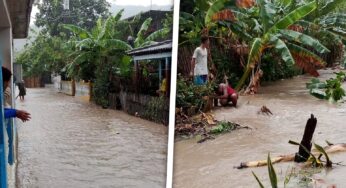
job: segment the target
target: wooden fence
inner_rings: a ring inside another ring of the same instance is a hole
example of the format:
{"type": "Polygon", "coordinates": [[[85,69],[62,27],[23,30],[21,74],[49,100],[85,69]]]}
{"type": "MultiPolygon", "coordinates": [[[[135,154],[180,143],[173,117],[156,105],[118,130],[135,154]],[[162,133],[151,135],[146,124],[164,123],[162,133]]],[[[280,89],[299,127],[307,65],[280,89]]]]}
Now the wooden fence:
{"type": "MultiPolygon", "coordinates": [[[[109,108],[113,109],[122,110],[132,115],[138,116],[145,119],[159,123],[163,124],[168,125],[169,119],[169,97],[161,97],[153,96],[142,94],[135,94],[134,92],[124,91],[117,91],[119,92],[109,94],[109,108]]],[[[92,100],[92,84],[89,82],[62,81],[61,81],[60,82],[60,87],[59,91],[68,95],[81,97],[83,99],[90,101],[92,100]]]]}
{"type": "Polygon", "coordinates": [[[42,80],[41,77],[37,76],[38,77],[28,77],[24,78],[25,87],[28,88],[40,88],[45,86],[45,85],[42,80]]]}
{"type": "Polygon", "coordinates": [[[158,97],[140,94],[137,94],[129,92],[123,92],[118,93],[109,93],[109,100],[110,108],[115,109],[122,110],[132,115],[135,115],[145,119],[166,125],[168,125],[169,119],[169,97],[158,97]]]}

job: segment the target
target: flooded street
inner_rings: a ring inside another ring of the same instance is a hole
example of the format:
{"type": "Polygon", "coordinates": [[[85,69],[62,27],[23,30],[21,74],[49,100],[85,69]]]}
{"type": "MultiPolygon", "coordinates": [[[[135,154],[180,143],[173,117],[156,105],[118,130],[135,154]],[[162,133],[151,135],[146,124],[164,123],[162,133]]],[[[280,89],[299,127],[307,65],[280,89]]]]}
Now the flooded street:
{"type": "MultiPolygon", "coordinates": [[[[178,188],[189,187],[196,187],[200,188],[204,187],[239,188],[259,187],[251,172],[253,170],[264,183],[265,187],[270,187],[268,175],[267,167],[253,168],[239,170],[234,168],[242,162],[266,159],[269,151],[272,157],[280,155],[294,153],[298,151],[298,147],[288,144],[288,140],[299,141],[300,143],[307,120],[312,112],[317,117],[318,121],[313,141],[319,145],[326,146],[325,140],[335,143],[346,143],[346,104],[332,104],[327,101],[318,99],[311,96],[306,88],[306,83],[310,81],[311,77],[307,76],[300,76],[293,79],[284,80],[261,86],[260,93],[254,96],[242,96],[238,102],[239,106],[236,108],[219,108],[213,112],[218,120],[227,120],[238,123],[245,126],[250,126],[254,130],[240,130],[220,136],[213,140],[208,141],[202,144],[197,144],[195,139],[179,141],[175,143],[174,174],[174,187],[178,188]],[[273,112],[273,116],[262,115],[257,113],[264,104],[273,112]]],[[[330,171],[323,171],[315,176],[320,177],[330,184],[334,184],[338,187],[346,187],[346,181],[344,177],[346,171],[346,166],[336,166],[330,171]]],[[[293,163],[274,164],[277,173],[280,178],[279,181],[280,188],[284,186],[284,178],[288,168],[296,167],[297,165],[293,163]]],[[[338,162],[343,161],[346,165],[346,153],[339,153],[330,155],[332,162],[338,162]]],[[[326,79],[334,76],[331,71],[322,70],[320,79],[326,79]]],[[[297,183],[291,182],[288,187],[298,187],[297,183]]]]}
{"type": "Polygon", "coordinates": [[[18,130],[19,137],[17,183],[18,187],[48,187],[52,188],[71,187],[75,188],[98,187],[106,188],[111,187],[164,187],[166,175],[167,127],[137,118],[118,111],[104,109],[80,99],[57,93],[49,88],[44,89],[29,89],[24,103],[17,100],[17,108],[29,111],[32,116],[32,121],[25,123],[19,123],[18,130]]]}

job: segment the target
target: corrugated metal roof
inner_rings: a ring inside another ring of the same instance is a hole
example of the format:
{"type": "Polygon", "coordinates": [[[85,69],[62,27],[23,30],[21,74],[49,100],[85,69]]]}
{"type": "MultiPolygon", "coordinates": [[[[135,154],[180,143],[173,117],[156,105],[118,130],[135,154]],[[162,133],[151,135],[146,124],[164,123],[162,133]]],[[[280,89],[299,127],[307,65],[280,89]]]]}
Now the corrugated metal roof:
{"type": "Polygon", "coordinates": [[[172,41],[170,40],[166,40],[168,41],[159,42],[155,44],[139,48],[137,48],[127,52],[129,56],[130,55],[134,56],[138,55],[153,54],[165,52],[171,52],[172,50],[172,41]]]}

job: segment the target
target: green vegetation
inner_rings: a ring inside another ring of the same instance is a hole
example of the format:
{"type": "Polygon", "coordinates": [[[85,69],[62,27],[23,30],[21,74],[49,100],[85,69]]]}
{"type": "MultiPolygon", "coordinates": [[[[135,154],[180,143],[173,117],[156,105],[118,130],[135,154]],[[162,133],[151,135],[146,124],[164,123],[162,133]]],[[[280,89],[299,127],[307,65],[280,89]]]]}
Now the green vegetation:
{"type": "MultiPolygon", "coordinates": [[[[319,76],[318,69],[328,66],[333,66],[343,61],[345,32],[346,28],[344,23],[346,16],[340,8],[346,6],[346,2],[341,0],[332,1],[320,0],[308,0],[300,1],[290,0],[286,1],[276,0],[272,1],[260,0],[255,3],[251,0],[234,1],[224,0],[210,0],[206,1],[181,1],[180,30],[179,45],[180,51],[184,51],[180,57],[178,67],[184,77],[188,77],[188,67],[192,54],[188,53],[188,49],[194,48],[199,45],[199,38],[204,35],[209,36],[211,44],[210,72],[216,76],[216,83],[222,82],[225,75],[229,78],[230,83],[238,90],[242,90],[259,71],[263,71],[262,80],[274,81],[280,79],[287,78],[304,73],[308,73],[315,77],[319,76]]],[[[332,90],[329,95],[336,97],[341,94],[340,90],[332,90]]],[[[178,95],[185,90],[178,90],[178,95]]]]}
{"type": "Polygon", "coordinates": [[[22,64],[25,77],[39,77],[45,74],[57,73],[61,75],[64,80],[83,80],[93,82],[93,100],[98,104],[104,107],[109,107],[109,96],[110,90],[114,89],[114,84],[118,88],[123,88],[124,85],[131,86],[133,75],[132,57],[129,57],[126,52],[135,48],[142,47],[164,40],[168,37],[171,31],[172,14],[167,14],[167,18],[160,18],[162,21],[162,28],[158,27],[156,22],[150,17],[146,17],[142,19],[140,14],[131,19],[122,19],[123,10],[113,15],[108,11],[109,3],[105,0],[76,0],[70,2],[70,6],[68,10],[64,10],[63,5],[63,1],[49,0],[38,4],[39,13],[36,16],[35,25],[41,28],[37,31],[37,37],[31,44],[26,46],[25,50],[18,55],[15,62],[22,64]],[[157,25],[151,25],[153,21],[157,25]],[[133,40],[129,40],[132,36],[133,40]]]}
{"type": "MultiPolygon", "coordinates": [[[[293,182],[298,184],[295,186],[302,187],[308,187],[311,182],[311,178],[313,174],[321,172],[319,168],[317,172],[315,169],[303,170],[297,172],[296,173],[294,168],[293,168],[287,173],[286,174],[284,179],[284,183],[283,187],[286,188],[291,181],[292,185],[294,177],[300,179],[296,182],[293,182]]],[[[267,159],[268,168],[268,172],[269,178],[271,185],[272,188],[276,188],[279,187],[278,178],[278,177],[272,163],[272,161],[269,153],[267,159]]],[[[252,173],[258,184],[260,188],[264,188],[265,187],[261,181],[253,171],[252,172],[252,173]]]]}
{"type": "MultiPolygon", "coordinates": [[[[268,172],[270,180],[270,181],[272,188],[277,188],[278,186],[277,176],[271,160],[270,155],[269,153],[267,159],[268,172]]],[[[256,179],[259,184],[260,187],[263,188],[264,188],[264,186],[254,172],[252,172],[253,175],[256,179]]]]}
{"type": "Polygon", "coordinates": [[[74,0],[69,2],[69,10],[64,10],[63,1],[53,0],[45,0],[43,1],[37,1],[36,5],[37,4],[39,11],[35,16],[35,25],[38,27],[43,27],[43,33],[47,34],[51,36],[60,36],[61,32],[63,32],[61,24],[74,24],[80,27],[84,28],[88,30],[92,29],[96,24],[97,20],[100,18],[107,18],[110,14],[109,10],[110,4],[105,0],[74,0]]]}
{"type": "Polygon", "coordinates": [[[312,79],[310,83],[307,83],[307,87],[310,91],[310,94],[320,99],[330,100],[334,101],[338,101],[342,100],[345,95],[346,97],[345,90],[341,87],[345,80],[346,76],[345,72],[340,72],[338,73],[334,73],[336,74],[336,78],[331,78],[323,82],[316,78],[312,79]]]}
{"type": "MultiPolygon", "coordinates": [[[[297,176],[301,175],[300,179],[301,179],[298,183],[301,185],[309,186],[308,185],[311,180],[311,176],[316,173],[318,173],[321,171],[314,171],[315,168],[318,169],[325,166],[325,167],[330,168],[332,167],[332,163],[328,155],[325,151],[320,145],[314,144],[314,146],[319,153],[319,156],[317,157],[306,149],[306,148],[298,143],[293,141],[289,141],[290,144],[301,146],[306,150],[306,152],[310,153],[310,157],[307,163],[311,164],[312,169],[304,170],[300,171],[297,175],[293,173],[293,168],[290,173],[286,175],[284,183],[284,187],[286,187],[291,180],[293,176],[299,177],[297,176]],[[321,159],[322,155],[327,160],[322,162],[321,159]]],[[[270,157],[270,154],[268,154],[267,161],[268,170],[269,178],[271,185],[272,188],[277,188],[279,184],[277,175],[273,166],[272,161],[270,157]]],[[[264,188],[264,187],[263,183],[262,183],[254,172],[252,172],[252,173],[259,185],[259,187],[264,188]]]]}
{"type": "Polygon", "coordinates": [[[325,166],[329,168],[330,167],[332,167],[332,162],[331,162],[329,157],[325,151],[321,146],[314,143],[314,146],[319,153],[320,155],[317,157],[313,154],[305,147],[297,142],[293,141],[290,140],[289,143],[295,145],[301,146],[306,152],[310,154],[310,156],[308,160],[309,163],[311,163],[311,166],[314,167],[321,167],[325,166]],[[325,156],[326,160],[325,165],[323,164],[321,160],[320,160],[323,155],[325,156]]]}
{"type": "Polygon", "coordinates": [[[150,120],[155,121],[159,123],[163,123],[164,122],[159,122],[160,120],[163,121],[163,117],[162,117],[165,113],[162,112],[162,110],[166,110],[168,113],[169,108],[167,106],[169,105],[167,105],[169,101],[164,97],[162,96],[158,98],[154,98],[147,103],[145,113],[144,111],[143,117],[150,120]]]}
{"type": "Polygon", "coordinates": [[[202,109],[202,107],[206,105],[207,101],[203,97],[210,96],[214,93],[214,85],[213,83],[209,83],[205,86],[197,86],[195,85],[190,81],[181,77],[180,76],[177,80],[177,90],[176,101],[177,107],[195,107],[198,111],[198,109],[202,109]]]}
{"type": "Polygon", "coordinates": [[[211,134],[219,134],[227,132],[230,132],[236,129],[237,129],[238,125],[234,123],[230,122],[222,121],[223,122],[219,122],[218,125],[213,127],[210,131],[211,134]]]}
{"type": "Polygon", "coordinates": [[[16,59],[16,63],[22,64],[24,71],[24,76],[36,76],[41,75],[46,72],[59,72],[65,65],[66,61],[68,61],[68,57],[65,55],[70,52],[70,48],[69,44],[64,41],[61,37],[51,37],[48,35],[43,33],[39,33],[36,39],[30,46],[26,44],[26,50],[21,53],[16,59]],[[45,61],[47,63],[41,63],[45,61]]]}

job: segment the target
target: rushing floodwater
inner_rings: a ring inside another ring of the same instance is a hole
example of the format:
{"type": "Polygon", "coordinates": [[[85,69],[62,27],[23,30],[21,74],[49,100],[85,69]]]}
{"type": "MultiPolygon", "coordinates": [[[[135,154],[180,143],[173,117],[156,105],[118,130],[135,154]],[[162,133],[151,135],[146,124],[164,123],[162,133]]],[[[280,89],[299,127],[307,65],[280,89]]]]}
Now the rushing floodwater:
{"type": "Polygon", "coordinates": [[[32,115],[32,121],[22,124],[21,122],[18,129],[19,133],[17,183],[19,187],[61,188],[66,187],[76,188],[97,187],[161,187],[165,187],[167,139],[167,127],[146,121],[130,116],[118,111],[102,109],[94,105],[63,94],[59,94],[50,89],[28,89],[25,103],[17,100],[18,108],[28,110],[32,115]]]}
{"type": "MultiPolygon", "coordinates": [[[[306,122],[312,112],[317,117],[318,121],[314,137],[314,141],[319,144],[325,146],[325,140],[335,143],[346,143],[346,104],[331,104],[326,101],[316,99],[308,94],[305,83],[310,81],[311,77],[305,76],[300,76],[295,78],[276,82],[262,87],[259,94],[254,96],[245,96],[241,97],[237,109],[231,108],[218,109],[214,113],[219,120],[228,120],[236,122],[242,125],[246,125],[255,128],[251,131],[247,130],[241,130],[220,136],[214,140],[208,141],[202,144],[197,144],[195,139],[189,140],[179,141],[175,143],[174,187],[178,188],[187,187],[196,187],[200,188],[207,187],[235,188],[242,187],[246,188],[253,187],[259,187],[255,179],[250,172],[253,171],[265,182],[265,186],[269,187],[267,167],[253,168],[240,170],[232,168],[241,162],[266,159],[268,152],[273,156],[298,152],[298,148],[287,143],[289,140],[300,141],[302,137],[306,122]],[[257,113],[264,104],[273,112],[274,116],[259,115],[257,113]]],[[[346,187],[346,181],[345,177],[346,171],[346,167],[342,166],[336,166],[329,172],[324,171],[314,176],[323,178],[330,184],[335,184],[339,187],[346,187]]],[[[288,167],[296,167],[294,163],[274,164],[277,174],[281,177],[279,181],[280,187],[282,187],[285,175],[288,167]]],[[[338,162],[343,161],[346,165],[346,153],[330,155],[333,162],[338,162]]],[[[333,76],[330,71],[322,71],[321,79],[325,79],[333,76]]],[[[297,187],[297,184],[292,182],[290,187],[297,187]]]]}

